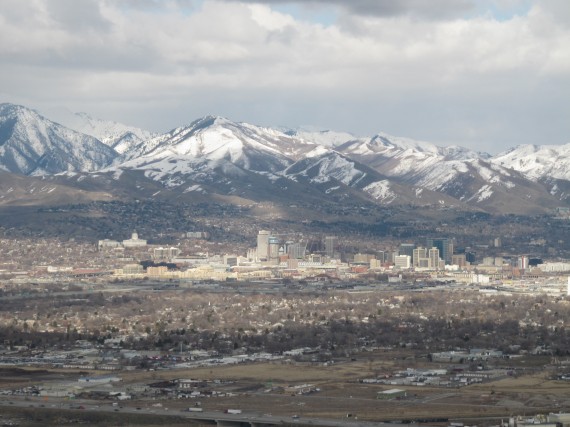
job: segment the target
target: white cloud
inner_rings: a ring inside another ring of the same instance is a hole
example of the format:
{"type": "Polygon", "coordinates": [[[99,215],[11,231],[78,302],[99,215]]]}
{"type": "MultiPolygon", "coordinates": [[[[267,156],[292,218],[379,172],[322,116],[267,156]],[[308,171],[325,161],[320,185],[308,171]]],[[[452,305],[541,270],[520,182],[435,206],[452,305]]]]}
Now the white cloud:
{"type": "MultiPolygon", "coordinates": [[[[274,10],[262,2],[213,1],[136,1],[84,0],[85,10],[72,0],[51,0],[27,2],[4,0],[0,5],[0,93],[5,98],[40,108],[55,104],[164,131],[189,122],[201,114],[212,113],[266,125],[314,124],[358,133],[387,132],[445,143],[455,143],[497,151],[513,143],[568,143],[570,130],[563,116],[570,116],[565,98],[570,94],[570,54],[570,29],[562,16],[568,12],[567,1],[546,0],[520,15],[500,20],[485,12],[469,19],[458,17],[472,3],[441,0],[434,4],[433,16],[427,16],[420,1],[386,2],[314,2],[329,5],[351,4],[331,26],[298,18],[274,10]],[[372,15],[363,14],[364,8],[375,8],[372,15]],[[544,115],[544,108],[552,109],[556,114],[544,115]],[[457,7],[446,11],[453,2],[457,7]]],[[[519,10],[528,0],[498,0],[493,2],[498,10],[519,10]]]]}

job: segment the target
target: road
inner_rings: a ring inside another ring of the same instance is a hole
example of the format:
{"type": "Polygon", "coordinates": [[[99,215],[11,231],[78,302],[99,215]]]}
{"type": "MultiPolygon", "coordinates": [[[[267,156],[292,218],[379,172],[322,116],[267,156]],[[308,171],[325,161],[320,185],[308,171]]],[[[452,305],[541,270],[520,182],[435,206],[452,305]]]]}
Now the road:
{"type": "MultiPolygon", "coordinates": [[[[191,420],[209,420],[254,423],[260,423],[270,425],[279,425],[297,423],[304,425],[310,425],[326,427],[375,427],[379,426],[386,427],[401,427],[401,424],[392,424],[361,421],[350,419],[342,419],[338,420],[303,417],[295,418],[288,416],[252,413],[228,414],[218,411],[191,412],[174,409],[170,409],[166,406],[159,407],[142,405],[138,406],[132,406],[136,402],[130,402],[129,406],[119,403],[117,407],[109,403],[97,402],[79,399],[71,401],[60,399],[41,400],[41,398],[32,398],[27,399],[17,396],[0,396],[0,407],[10,406],[24,408],[42,408],[69,411],[76,411],[80,410],[89,411],[115,413],[150,414],[174,416],[191,420]]],[[[412,423],[407,426],[414,426],[412,423]]]]}

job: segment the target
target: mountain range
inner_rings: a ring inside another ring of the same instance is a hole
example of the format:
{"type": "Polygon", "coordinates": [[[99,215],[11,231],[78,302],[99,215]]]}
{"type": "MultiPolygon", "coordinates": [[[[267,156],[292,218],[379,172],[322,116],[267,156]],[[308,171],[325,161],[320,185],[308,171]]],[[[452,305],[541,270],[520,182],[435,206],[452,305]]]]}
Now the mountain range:
{"type": "Polygon", "coordinates": [[[0,105],[0,171],[0,204],[31,203],[61,203],[69,194],[69,200],[113,198],[165,198],[184,202],[214,200],[251,202],[306,203],[353,205],[367,203],[383,206],[451,207],[462,210],[474,210],[497,214],[539,214],[567,204],[570,187],[570,145],[520,146],[494,156],[457,146],[440,147],[431,143],[396,137],[381,133],[368,137],[358,137],[342,132],[266,128],[209,115],[161,135],[115,122],[95,119],[83,113],[70,114],[57,124],[30,108],[6,103],[0,105]],[[44,188],[59,195],[51,198],[37,189],[44,188]]]}

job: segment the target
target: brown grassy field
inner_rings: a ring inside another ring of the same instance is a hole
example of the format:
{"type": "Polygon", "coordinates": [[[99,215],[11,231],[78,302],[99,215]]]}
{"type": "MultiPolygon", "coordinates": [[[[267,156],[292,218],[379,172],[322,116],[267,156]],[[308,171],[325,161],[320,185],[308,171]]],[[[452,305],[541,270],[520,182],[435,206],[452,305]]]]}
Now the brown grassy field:
{"type": "Polygon", "coordinates": [[[363,384],[358,381],[407,367],[436,367],[424,360],[407,357],[400,353],[379,353],[354,360],[326,366],[319,364],[293,364],[278,362],[214,367],[172,371],[127,373],[124,381],[139,382],[145,378],[161,379],[184,378],[235,381],[227,390],[237,392],[239,396],[203,400],[204,408],[221,410],[228,407],[238,407],[245,410],[263,413],[270,412],[282,414],[302,413],[307,416],[339,418],[349,413],[367,420],[386,420],[398,418],[424,418],[435,417],[458,418],[481,417],[502,417],[519,414],[546,413],[570,408],[570,387],[565,383],[548,379],[545,373],[521,376],[482,384],[459,388],[415,387],[363,384]],[[380,401],[376,399],[376,393],[391,388],[407,389],[408,395],[405,399],[393,401],[380,401]],[[311,384],[319,388],[319,392],[300,396],[283,390],[287,387],[299,384],[311,384]]]}
{"type": "MultiPolygon", "coordinates": [[[[326,366],[322,364],[274,362],[173,370],[120,372],[124,385],[139,383],[147,384],[161,380],[184,379],[221,380],[215,389],[233,394],[229,396],[201,399],[204,410],[222,410],[226,408],[238,408],[250,412],[286,415],[299,414],[305,416],[339,419],[351,414],[362,420],[381,421],[404,418],[409,419],[443,417],[451,419],[462,419],[476,417],[506,417],[510,415],[526,415],[570,410],[570,388],[567,383],[550,379],[551,371],[545,371],[459,388],[396,386],[376,384],[364,384],[358,381],[412,366],[419,368],[426,367],[434,368],[438,366],[425,360],[397,352],[377,352],[326,366]],[[375,399],[377,392],[390,388],[399,388],[407,391],[407,397],[401,400],[383,401],[375,399]],[[318,388],[318,392],[299,396],[287,387],[308,383],[318,388]]],[[[0,371],[0,387],[5,388],[8,383],[17,384],[35,382],[40,379],[47,382],[62,378],[63,371],[27,370],[0,371]]],[[[168,400],[168,407],[179,411],[192,405],[193,400],[168,400]]],[[[150,406],[156,401],[148,399],[133,401],[125,404],[135,406],[150,406]]],[[[67,373],[65,377],[78,377],[79,373],[67,373]]]]}

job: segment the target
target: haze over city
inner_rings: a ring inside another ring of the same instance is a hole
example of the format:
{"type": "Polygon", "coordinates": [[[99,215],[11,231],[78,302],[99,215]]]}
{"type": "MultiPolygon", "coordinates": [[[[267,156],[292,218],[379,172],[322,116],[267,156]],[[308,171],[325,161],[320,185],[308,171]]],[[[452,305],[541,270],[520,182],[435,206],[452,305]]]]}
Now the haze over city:
{"type": "Polygon", "coordinates": [[[23,104],[55,118],[65,109],[136,126],[156,132],[165,132],[209,113],[264,126],[313,127],[346,131],[362,136],[381,132],[424,140],[440,145],[459,145],[493,154],[519,144],[561,144],[570,142],[569,80],[570,6],[566,0],[527,0],[349,1],[212,1],[142,1],[70,0],[24,1],[12,0],[1,3],[0,98],[5,101],[23,104]]]}

